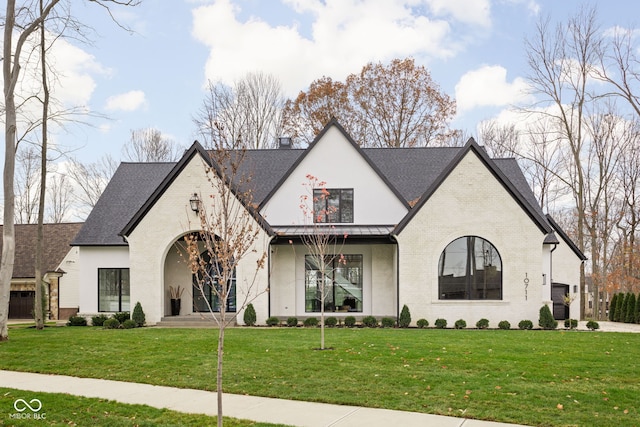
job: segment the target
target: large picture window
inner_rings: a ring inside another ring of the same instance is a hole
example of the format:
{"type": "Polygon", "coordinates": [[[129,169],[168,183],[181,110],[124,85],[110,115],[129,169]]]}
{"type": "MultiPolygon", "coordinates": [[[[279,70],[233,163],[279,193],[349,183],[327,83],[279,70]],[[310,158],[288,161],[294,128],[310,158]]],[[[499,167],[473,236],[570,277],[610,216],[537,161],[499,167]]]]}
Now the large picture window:
{"type": "Polygon", "coordinates": [[[327,223],[354,223],[353,194],[353,189],[313,189],[314,211],[314,222],[327,223]]]}
{"type": "Polygon", "coordinates": [[[439,262],[439,299],[478,300],[502,300],[502,265],[501,258],[496,248],[489,242],[481,237],[473,236],[466,236],[457,239],[450,243],[441,254],[439,262]]]}
{"type": "Polygon", "coordinates": [[[119,312],[130,311],[130,293],[129,268],[100,268],[98,271],[98,310],[101,312],[119,312]]]}
{"type": "Polygon", "coordinates": [[[322,289],[324,276],[324,306],[325,312],[362,312],[362,282],[363,260],[362,255],[333,255],[325,257],[324,264],[316,255],[305,255],[305,312],[320,312],[322,305],[322,289]]]}

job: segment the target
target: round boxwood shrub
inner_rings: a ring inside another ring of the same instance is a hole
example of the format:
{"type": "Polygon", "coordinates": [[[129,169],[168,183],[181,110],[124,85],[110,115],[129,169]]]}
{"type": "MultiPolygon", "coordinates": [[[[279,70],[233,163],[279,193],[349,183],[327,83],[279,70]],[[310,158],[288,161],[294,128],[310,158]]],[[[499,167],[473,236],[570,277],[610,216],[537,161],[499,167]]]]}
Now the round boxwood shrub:
{"type": "Polygon", "coordinates": [[[334,327],[337,325],[338,321],[336,317],[330,316],[332,317],[329,317],[325,318],[325,326],[330,327],[334,327]]]}
{"type": "Polygon", "coordinates": [[[314,317],[309,317],[304,320],[303,325],[306,327],[317,327],[319,322],[318,323],[318,319],[314,317]]]}
{"type": "Polygon", "coordinates": [[[105,329],[117,329],[120,327],[120,323],[118,319],[114,317],[113,317],[104,321],[103,326],[105,329]]]}
{"type": "Polygon", "coordinates": [[[87,326],[87,319],[81,316],[70,316],[67,322],[67,326],[87,326]]]}
{"type": "Polygon", "coordinates": [[[271,316],[266,320],[266,324],[269,326],[277,326],[281,323],[280,322],[279,318],[275,316],[271,316]]]}
{"type": "Polygon", "coordinates": [[[137,327],[138,326],[136,322],[132,319],[126,319],[122,324],[122,328],[127,329],[132,329],[137,327]]]}
{"type": "Polygon", "coordinates": [[[144,326],[145,322],[145,314],[140,303],[141,302],[137,302],[132,313],[131,319],[134,321],[137,327],[141,327],[144,326]]]}
{"type": "Polygon", "coordinates": [[[462,319],[457,319],[459,320],[456,320],[454,325],[455,329],[462,329],[466,328],[466,321],[462,319]]]}
{"type": "MultiPolygon", "coordinates": [[[[402,309],[399,318],[398,322],[398,326],[401,328],[408,328],[411,322],[411,317],[409,309],[407,305],[405,304],[402,309]]],[[[384,323],[383,326],[384,328],[384,323]]]]}
{"type": "Polygon", "coordinates": [[[100,326],[104,325],[104,321],[108,319],[107,315],[105,314],[100,314],[96,316],[93,316],[91,319],[91,324],[94,326],[100,326]]]}
{"type": "Polygon", "coordinates": [[[533,322],[529,320],[523,320],[519,322],[518,327],[519,329],[524,330],[531,330],[533,327],[533,322]]]}
{"type": "Polygon", "coordinates": [[[122,324],[125,320],[130,319],[130,313],[128,312],[119,312],[113,314],[113,317],[117,319],[120,324],[122,324]]]}
{"type": "Polygon", "coordinates": [[[362,322],[363,326],[371,328],[376,328],[378,325],[378,323],[377,319],[373,316],[365,316],[362,320],[362,322]]]}
{"type": "Polygon", "coordinates": [[[476,322],[476,328],[481,329],[487,329],[489,325],[489,320],[485,318],[483,318],[476,322]]]}
{"type": "Polygon", "coordinates": [[[298,325],[298,321],[297,317],[288,317],[286,321],[287,326],[291,327],[295,327],[298,325]]]}
{"type": "Polygon", "coordinates": [[[505,330],[509,330],[511,327],[510,322],[503,320],[504,321],[500,321],[498,324],[499,329],[505,330]]]}
{"type": "Polygon", "coordinates": [[[429,324],[428,320],[421,318],[422,319],[418,319],[416,323],[417,327],[423,329],[421,328],[426,328],[430,325],[429,324]]]}
{"type": "Polygon", "coordinates": [[[245,325],[250,326],[255,326],[257,319],[256,312],[254,306],[250,302],[245,309],[244,313],[243,318],[245,325]]]}
{"type": "Polygon", "coordinates": [[[353,316],[346,316],[344,320],[344,325],[347,327],[354,327],[356,323],[356,318],[353,316]]]}
{"type": "Polygon", "coordinates": [[[447,324],[447,323],[446,319],[441,318],[437,318],[439,319],[436,319],[435,324],[436,328],[441,329],[442,329],[446,328],[447,324]]]}
{"type": "Polygon", "coordinates": [[[599,329],[599,325],[597,321],[591,320],[589,320],[586,325],[586,327],[590,330],[595,330],[599,329]]]}
{"type": "Polygon", "coordinates": [[[564,327],[568,329],[573,329],[577,328],[578,324],[578,320],[576,319],[566,319],[564,322],[564,327]]]}
{"type": "Polygon", "coordinates": [[[395,327],[395,321],[393,318],[387,317],[383,317],[381,320],[381,326],[384,328],[391,328],[395,327]]]}

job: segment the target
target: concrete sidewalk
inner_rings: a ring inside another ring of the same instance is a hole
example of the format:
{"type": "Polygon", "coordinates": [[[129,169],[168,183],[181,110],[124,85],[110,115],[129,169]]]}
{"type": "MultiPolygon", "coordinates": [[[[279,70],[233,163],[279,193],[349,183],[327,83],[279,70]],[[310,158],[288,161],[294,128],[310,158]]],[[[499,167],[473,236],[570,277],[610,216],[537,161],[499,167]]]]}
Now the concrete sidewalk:
{"type": "MultiPolygon", "coordinates": [[[[353,426],[386,427],[391,425],[407,427],[507,427],[516,425],[409,412],[328,404],[229,394],[223,394],[224,416],[263,422],[296,426],[321,427],[349,427],[353,426]]],[[[39,392],[62,393],[87,397],[108,399],[128,404],[142,404],[158,408],[165,408],[182,412],[216,415],[216,393],[212,392],[116,381],[8,371],[0,370],[0,386],[5,387],[39,392]]],[[[47,409],[47,402],[43,398],[42,407],[47,409]]],[[[46,410],[51,413],[53,407],[46,410]]]]}

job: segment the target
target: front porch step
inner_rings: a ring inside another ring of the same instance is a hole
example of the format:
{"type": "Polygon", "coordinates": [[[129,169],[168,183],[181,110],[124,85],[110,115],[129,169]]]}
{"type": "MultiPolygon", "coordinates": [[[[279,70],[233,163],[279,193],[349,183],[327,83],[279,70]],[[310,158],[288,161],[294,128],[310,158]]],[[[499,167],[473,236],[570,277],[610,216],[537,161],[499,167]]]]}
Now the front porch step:
{"type": "MultiPolygon", "coordinates": [[[[192,315],[166,316],[161,318],[161,321],[156,323],[156,326],[171,328],[217,328],[218,324],[211,316],[210,314],[201,316],[196,314],[192,315]]],[[[227,320],[232,320],[234,316],[227,315],[227,320]]],[[[228,326],[236,326],[237,322],[233,322],[228,326]]]]}

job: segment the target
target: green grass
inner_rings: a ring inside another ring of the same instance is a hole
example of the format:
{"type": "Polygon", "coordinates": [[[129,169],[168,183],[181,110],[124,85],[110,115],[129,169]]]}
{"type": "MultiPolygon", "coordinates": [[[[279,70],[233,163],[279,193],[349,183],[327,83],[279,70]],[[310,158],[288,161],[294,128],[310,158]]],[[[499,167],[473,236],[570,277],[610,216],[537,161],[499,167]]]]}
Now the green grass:
{"type": "MultiPolygon", "coordinates": [[[[234,328],[226,331],[224,392],[413,411],[542,426],[640,426],[640,376],[636,364],[640,357],[640,334],[564,331],[369,329],[327,329],[327,344],[332,350],[318,351],[319,330],[304,328],[234,328]]],[[[215,389],[215,351],[217,330],[144,328],[129,330],[106,330],[88,327],[31,329],[11,329],[9,342],[0,344],[0,369],[62,374],[211,390],[215,389]]]]}
{"type": "MultiPolygon", "coordinates": [[[[107,400],[48,393],[23,391],[0,387],[0,425],[7,426],[94,426],[127,427],[131,426],[150,427],[186,427],[191,426],[196,427],[216,425],[216,417],[192,414],[186,414],[165,409],[159,409],[144,405],[133,405],[121,404],[107,400]],[[27,411],[22,414],[14,409],[14,402],[18,399],[23,399],[28,402],[36,398],[41,401],[42,409],[36,413],[27,411]]],[[[224,417],[224,425],[228,427],[262,427],[274,425],[224,417]]]]}

